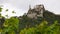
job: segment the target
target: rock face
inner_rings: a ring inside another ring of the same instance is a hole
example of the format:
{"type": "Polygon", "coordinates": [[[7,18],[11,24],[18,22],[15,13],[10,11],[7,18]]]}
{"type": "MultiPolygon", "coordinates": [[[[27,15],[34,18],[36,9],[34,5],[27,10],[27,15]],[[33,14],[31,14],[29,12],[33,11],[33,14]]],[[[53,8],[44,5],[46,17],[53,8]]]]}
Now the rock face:
{"type": "Polygon", "coordinates": [[[42,5],[36,5],[32,10],[30,6],[29,7],[28,14],[27,12],[27,17],[32,18],[38,19],[36,18],[39,17],[43,17],[43,13],[45,9],[44,10],[44,5],[40,4],[42,5]]]}

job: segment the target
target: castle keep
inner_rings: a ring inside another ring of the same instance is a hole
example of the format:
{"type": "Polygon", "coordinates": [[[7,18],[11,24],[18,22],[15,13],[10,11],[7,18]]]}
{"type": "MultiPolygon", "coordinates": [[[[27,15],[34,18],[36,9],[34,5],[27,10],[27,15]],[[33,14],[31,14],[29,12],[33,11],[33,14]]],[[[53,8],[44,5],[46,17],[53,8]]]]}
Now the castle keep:
{"type": "Polygon", "coordinates": [[[44,5],[40,4],[42,5],[38,5],[34,6],[34,8],[32,10],[30,5],[29,7],[29,11],[28,9],[27,17],[32,18],[38,19],[36,18],[39,17],[43,17],[43,13],[45,9],[44,10],[44,5]]]}

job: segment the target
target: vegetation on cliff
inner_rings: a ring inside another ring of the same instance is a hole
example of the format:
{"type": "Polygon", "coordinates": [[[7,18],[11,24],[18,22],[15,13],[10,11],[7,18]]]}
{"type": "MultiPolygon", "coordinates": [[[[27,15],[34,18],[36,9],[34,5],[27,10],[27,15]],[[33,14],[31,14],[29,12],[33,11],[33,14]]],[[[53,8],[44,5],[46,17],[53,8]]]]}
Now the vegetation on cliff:
{"type": "MultiPolygon", "coordinates": [[[[33,19],[29,18],[25,15],[18,17],[14,17],[16,16],[8,18],[8,16],[7,14],[6,16],[7,18],[5,18],[5,17],[1,15],[1,13],[3,9],[4,8],[0,7],[0,34],[60,34],[60,23],[59,25],[60,21],[60,18],[59,20],[60,16],[59,15],[55,15],[55,14],[46,10],[45,10],[43,15],[45,16],[42,18],[37,17],[39,18],[37,19],[33,19]],[[21,19],[20,20],[20,18],[21,18],[21,19]]],[[[16,13],[14,11],[11,13],[16,13]]],[[[8,11],[8,9],[5,10],[8,11]]]]}

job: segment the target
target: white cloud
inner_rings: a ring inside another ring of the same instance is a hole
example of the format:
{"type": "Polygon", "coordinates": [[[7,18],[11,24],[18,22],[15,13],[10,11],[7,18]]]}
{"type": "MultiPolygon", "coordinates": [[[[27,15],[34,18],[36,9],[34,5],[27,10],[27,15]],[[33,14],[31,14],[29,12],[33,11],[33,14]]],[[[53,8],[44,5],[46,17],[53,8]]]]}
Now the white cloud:
{"type": "Polygon", "coordinates": [[[20,16],[24,14],[24,11],[27,12],[24,10],[20,9],[15,7],[11,5],[6,3],[7,4],[2,4],[4,5],[3,8],[2,15],[4,16],[8,14],[9,17],[14,16],[20,16]],[[16,13],[17,14],[13,14],[12,11],[15,11],[16,13]],[[8,12],[4,11],[7,9],[8,9],[8,12]]]}

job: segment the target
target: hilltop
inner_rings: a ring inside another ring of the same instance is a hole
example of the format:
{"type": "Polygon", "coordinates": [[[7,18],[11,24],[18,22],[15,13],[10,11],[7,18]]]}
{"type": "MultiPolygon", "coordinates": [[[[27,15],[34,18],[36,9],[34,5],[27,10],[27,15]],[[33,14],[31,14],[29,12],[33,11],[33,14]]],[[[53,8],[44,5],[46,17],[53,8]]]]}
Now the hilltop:
{"type": "Polygon", "coordinates": [[[56,20],[60,23],[59,19],[60,21],[59,17],[60,19],[60,15],[57,15],[53,13],[52,12],[45,9],[44,6],[45,5],[36,5],[32,10],[30,5],[29,8],[27,15],[26,13],[22,16],[18,17],[20,21],[20,28],[22,29],[28,27],[28,28],[31,27],[35,27],[35,25],[37,25],[38,24],[39,25],[43,20],[44,22],[44,20],[48,22],[48,25],[50,25],[54,23],[55,20],[56,22],[56,20]]]}

